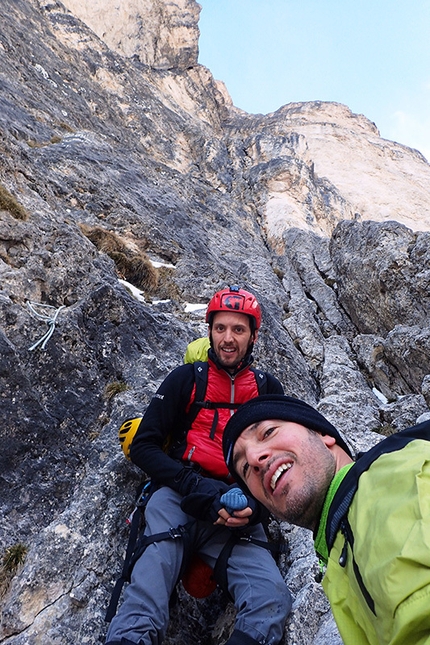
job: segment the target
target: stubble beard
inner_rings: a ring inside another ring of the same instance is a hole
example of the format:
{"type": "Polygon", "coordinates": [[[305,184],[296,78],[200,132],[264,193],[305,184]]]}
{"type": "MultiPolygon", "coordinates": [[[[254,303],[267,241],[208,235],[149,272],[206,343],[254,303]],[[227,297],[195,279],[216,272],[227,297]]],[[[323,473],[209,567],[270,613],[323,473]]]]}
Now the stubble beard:
{"type": "Polygon", "coordinates": [[[239,357],[234,360],[234,362],[229,362],[228,359],[224,359],[222,355],[222,351],[218,348],[215,352],[217,356],[220,365],[225,369],[229,371],[233,371],[240,365],[243,360],[244,356],[239,357]]]}
{"type": "Polygon", "coordinates": [[[278,518],[291,524],[313,530],[318,522],[328,489],[336,471],[336,461],[334,455],[322,444],[321,440],[314,435],[310,442],[315,443],[317,449],[309,452],[302,462],[305,474],[304,482],[300,489],[294,492],[286,488],[285,493],[284,507],[278,507],[271,512],[278,518]],[[314,466],[318,462],[318,471],[314,466]]]}

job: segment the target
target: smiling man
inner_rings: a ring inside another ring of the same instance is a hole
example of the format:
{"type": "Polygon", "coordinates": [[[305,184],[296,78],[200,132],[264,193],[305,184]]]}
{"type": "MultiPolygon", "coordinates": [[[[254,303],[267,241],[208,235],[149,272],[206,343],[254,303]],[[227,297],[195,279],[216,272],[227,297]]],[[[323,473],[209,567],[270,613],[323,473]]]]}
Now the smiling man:
{"type": "Polygon", "coordinates": [[[254,294],[235,286],[216,292],[208,305],[206,316],[210,345],[207,362],[188,363],[178,367],[167,376],[153,397],[144,416],[124,422],[123,447],[128,457],[152,479],[152,492],[145,510],[146,528],[136,555],[130,583],[125,590],[123,603],[111,623],[107,636],[107,645],[154,645],[163,643],[168,623],[170,598],[179,579],[193,581],[193,589],[204,586],[189,567],[196,554],[201,558],[198,571],[202,572],[201,560],[211,568],[218,584],[232,597],[237,610],[235,628],[228,641],[228,645],[277,645],[282,640],[285,620],[291,608],[291,596],[269,550],[261,545],[268,542],[261,520],[268,518],[265,510],[250,497],[246,507],[235,511],[220,498],[231,488],[232,482],[223,457],[222,438],[226,423],[241,404],[263,392],[282,393],[282,384],[271,374],[252,368],[252,351],[261,323],[261,309],[254,294]]]}
{"type": "Polygon", "coordinates": [[[286,521],[308,528],[313,529],[327,489],[336,471],[336,458],[328,449],[335,440],[327,435],[320,435],[298,424],[286,421],[263,421],[246,430],[236,443],[235,470],[241,474],[247,486],[256,498],[266,505],[273,514],[286,521]]]}
{"type": "Polygon", "coordinates": [[[324,576],[322,582],[345,645],[430,645],[430,420],[386,438],[354,462],[347,445],[335,427],[316,410],[303,401],[282,395],[262,395],[242,405],[227,424],[223,439],[224,456],[230,471],[244,490],[262,503],[278,518],[312,530],[316,549],[324,576]]]}
{"type": "MultiPolygon", "coordinates": [[[[349,450],[341,439],[339,433],[315,411],[314,418],[307,408],[305,416],[303,405],[298,399],[291,399],[289,408],[279,407],[285,400],[270,399],[252,407],[250,411],[256,420],[237,437],[233,451],[228,454],[229,469],[242,479],[253,496],[261,502],[276,516],[280,519],[314,530],[327,489],[335,474],[341,467],[352,461],[349,450]],[[267,415],[269,410],[280,415],[279,419],[259,419],[258,411],[262,408],[261,414],[267,415]],[[336,439],[342,443],[343,449],[336,443],[336,439]],[[301,423],[289,419],[300,419],[301,423]],[[283,420],[283,415],[290,418],[283,420]],[[305,428],[303,420],[308,424],[305,428]]],[[[231,425],[225,439],[225,444],[231,435],[231,425]]]]}

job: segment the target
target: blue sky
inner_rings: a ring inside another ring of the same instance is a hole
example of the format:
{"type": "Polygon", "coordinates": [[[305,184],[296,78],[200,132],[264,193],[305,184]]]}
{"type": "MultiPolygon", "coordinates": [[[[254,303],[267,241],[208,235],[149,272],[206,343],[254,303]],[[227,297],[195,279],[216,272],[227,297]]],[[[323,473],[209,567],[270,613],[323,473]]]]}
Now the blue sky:
{"type": "Polygon", "coordinates": [[[419,149],[430,162],[430,0],[284,0],[198,0],[202,8],[200,16],[199,62],[209,68],[216,79],[224,81],[235,105],[251,113],[269,113],[288,103],[314,100],[333,101],[347,105],[353,112],[363,114],[375,123],[383,137],[419,149]]]}

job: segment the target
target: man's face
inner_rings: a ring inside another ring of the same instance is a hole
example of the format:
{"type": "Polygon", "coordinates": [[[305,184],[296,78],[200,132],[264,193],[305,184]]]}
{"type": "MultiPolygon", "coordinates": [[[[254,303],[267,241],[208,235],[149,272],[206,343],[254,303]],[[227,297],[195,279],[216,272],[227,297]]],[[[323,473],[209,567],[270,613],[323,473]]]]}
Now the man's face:
{"type": "Polygon", "coordinates": [[[246,428],[235,443],[233,457],[236,471],[244,481],[253,496],[266,506],[271,513],[280,519],[307,528],[313,529],[318,519],[330,483],[336,471],[336,460],[329,448],[334,444],[334,439],[311,431],[299,424],[287,421],[273,420],[266,420],[246,428]]]}
{"type": "Polygon", "coordinates": [[[212,338],[212,345],[218,359],[223,367],[227,369],[233,369],[242,361],[250,345],[254,341],[254,337],[251,331],[250,322],[248,316],[244,314],[231,312],[216,312],[213,318],[212,325],[210,331],[212,338]]]}

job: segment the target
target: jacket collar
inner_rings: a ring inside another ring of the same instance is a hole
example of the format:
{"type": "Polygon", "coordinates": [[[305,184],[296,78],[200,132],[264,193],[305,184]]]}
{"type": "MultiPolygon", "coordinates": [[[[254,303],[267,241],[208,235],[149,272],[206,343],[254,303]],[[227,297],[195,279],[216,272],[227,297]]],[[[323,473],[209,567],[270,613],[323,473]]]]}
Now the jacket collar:
{"type": "Polygon", "coordinates": [[[251,365],[253,361],[253,357],[249,350],[243,359],[235,369],[233,372],[225,369],[220,363],[215,352],[211,346],[208,351],[208,357],[211,362],[219,369],[221,369],[228,373],[231,376],[235,376],[235,375],[251,365]]]}
{"type": "Polygon", "coordinates": [[[328,563],[329,550],[326,538],[326,527],[329,510],[335,495],[345,477],[354,463],[350,463],[339,470],[335,475],[329,487],[324,503],[320,519],[319,524],[314,535],[314,547],[319,558],[326,564],[328,563]]]}

